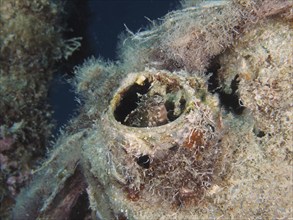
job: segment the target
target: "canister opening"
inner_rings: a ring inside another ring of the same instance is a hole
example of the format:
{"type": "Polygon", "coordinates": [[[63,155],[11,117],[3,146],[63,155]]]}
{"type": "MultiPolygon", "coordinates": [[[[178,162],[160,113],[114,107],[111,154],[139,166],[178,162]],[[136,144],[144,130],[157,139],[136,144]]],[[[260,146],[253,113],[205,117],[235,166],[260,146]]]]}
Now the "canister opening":
{"type": "Polygon", "coordinates": [[[177,79],[165,74],[160,74],[156,75],[139,75],[131,85],[121,90],[118,95],[118,98],[115,104],[114,116],[117,121],[124,125],[132,127],[155,127],[167,124],[175,120],[184,112],[186,105],[186,96],[184,91],[177,79]]]}

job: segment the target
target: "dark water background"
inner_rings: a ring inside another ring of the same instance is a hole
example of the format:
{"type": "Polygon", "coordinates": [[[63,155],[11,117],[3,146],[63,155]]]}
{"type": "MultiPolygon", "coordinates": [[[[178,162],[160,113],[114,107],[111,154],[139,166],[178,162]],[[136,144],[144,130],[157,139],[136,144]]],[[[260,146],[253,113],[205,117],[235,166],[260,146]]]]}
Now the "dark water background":
{"type": "Polygon", "coordinates": [[[125,30],[124,23],[131,31],[135,32],[142,28],[147,26],[150,22],[144,17],[147,17],[152,20],[162,17],[168,12],[173,10],[179,7],[179,0],[65,0],[65,20],[68,30],[65,34],[65,38],[69,39],[73,37],[82,37],[82,46],[68,60],[61,63],[58,71],[55,75],[49,94],[49,100],[54,112],[53,116],[56,126],[53,132],[53,136],[58,136],[59,131],[62,126],[66,125],[69,119],[73,117],[78,108],[78,104],[75,100],[75,95],[71,86],[66,80],[73,77],[73,70],[74,66],[82,64],[86,58],[93,57],[102,57],[107,60],[117,60],[116,49],[119,35],[125,30]]]}

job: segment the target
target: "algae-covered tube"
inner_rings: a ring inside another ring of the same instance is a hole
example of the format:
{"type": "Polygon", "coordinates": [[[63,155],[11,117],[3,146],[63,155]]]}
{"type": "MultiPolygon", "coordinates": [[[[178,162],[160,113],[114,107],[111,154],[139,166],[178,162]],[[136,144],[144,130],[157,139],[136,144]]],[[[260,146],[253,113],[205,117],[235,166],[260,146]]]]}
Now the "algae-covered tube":
{"type": "Polygon", "coordinates": [[[165,71],[148,70],[143,72],[130,74],[126,77],[114,95],[106,112],[102,117],[97,129],[84,145],[84,154],[88,161],[89,166],[88,179],[91,193],[103,188],[102,197],[94,192],[90,197],[96,205],[92,208],[99,211],[99,215],[107,219],[110,214],[109,209],[104,207],[104,199],[107,198],[107,202],[115,216],[124,216],[128,218],[143,219],[151,215],[155,217],[155,208],[163,205],[164,210],[156,211],[158,217],[164,212],[171,212],[181,206],[198,205],[203,198],[206,191],[213,183],[213,175],[216,175],[216,166],[219,166],[220,152],[220,142],[223,128],[219,121],[219,107],[217,99],[207,94],[207,90],[196,93],[196,88],[204,89],[203,80],[195,77],[184,77],[165,71]]]}
{"type": "Polygon", "coordinates": [[[169,13],[147,31],[135,34],[128,30],[129,36],[122,39],[120,47],[120,60],[114,64],[92,59],[76,69],[75,88],[84,103],[78,116],[73,119],[57,142],[49,158],[36,173],[33,181],[19,196],[13,213],[15,219],[69,219],[81,194],[87,194],[90,208],[85,217],[96,219],[245,219],[284,219],[292,217],[292,136],[288,135],[293,126],[287,122],[292,118],[292,106],[286,89],[291,87],[290,78],[292,71],[291,47],[293,2],[281,0],[268,1],[237,0],[232,1],[208,1],[201,5],[188,0],[182,5],[186,8],[169,13]]]}

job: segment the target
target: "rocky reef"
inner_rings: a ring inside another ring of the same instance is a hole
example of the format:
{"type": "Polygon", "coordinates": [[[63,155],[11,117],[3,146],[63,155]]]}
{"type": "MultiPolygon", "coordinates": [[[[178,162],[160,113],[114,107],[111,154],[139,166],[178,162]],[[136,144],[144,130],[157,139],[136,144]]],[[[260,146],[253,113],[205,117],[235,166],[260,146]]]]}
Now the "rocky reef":
{"type": "Polygon", "coordinates": [[[293,3],[285,0],[261,1],[249,0],[193,2],[185,0],[180,10],[171,12],[159,21],[154,21],[148,30],[136,34],[128,30],[119,47],[120,61],[113,63],[92,58],[76,69],[76,76],[73,82],[82,104],[79,115],[70,122],[56,143],[49,157],[34,174],[33,180],[20,194],[13,212],[13,219],[71,219],[81,196],[87,194],[91,210],[86,210],[83,218],[98,219],[249,219],[284,219],[292,217],[292,124],[292,66],[292,18],[293,3]]]}
{"type": "Polygon", "coordinates": [[[0,0],[0,40],[1,44],[0,63],[0,205],[0,215],[2,220],[8,218],[12,206],[15,202],[15,197],[31,177],[33,169],[37,167],[37,161],[45,155],[50,135],[50,131],[52,127],[51,119],[51,111],[47,101],[48,90],[55,66],[57,60],[70,55],[75,48],[62,38],[61,11],[62,13],[61,5],[48,0],[39,1],[0,0]]]}

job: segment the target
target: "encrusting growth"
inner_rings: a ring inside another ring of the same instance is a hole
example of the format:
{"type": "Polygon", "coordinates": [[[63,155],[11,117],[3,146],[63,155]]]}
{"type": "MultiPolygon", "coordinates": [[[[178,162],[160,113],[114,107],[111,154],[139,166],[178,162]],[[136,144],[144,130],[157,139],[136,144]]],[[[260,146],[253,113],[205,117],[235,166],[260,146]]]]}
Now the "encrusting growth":
{"type": "Polygon", "coordinates": [[[216,56],[223,52],[237,40],[242,34],[243,30],[248,29],[254,24],[268,17],[271,17],[276,15],[290,18],[290,7],[292,7],[292,2],[285,0],[275,0],[255,1],[251,0],[213,1],[192,1],[186,1],[184,5],[193,5],[178,11],[173,11],[169,13],[157,23],[153,22],[150,29],[135,34],[128,30],[129,34],[127,38],[121,40],[120,45],[121,46],[120,53],[121,60],[131,67],[131,71],[141,71],[145,66],[160,69],[166,69],[170,71],[185,69],[190,73],[205,72],[213,59],[216,56]],[[134,58],[133,54],[138,54],[134,58]]]}
{"type": "Polygon", "coordinates": [[[60,19],[61,5],[49,0],[36,1],[24,0],[0,0],[0,104],[0,213],[1,219],[10,219],[11,206],[15,203],[15,199],[20,190],[28,181],[31,177],[32,170],[37,166],[37,160],[45,156],[46,148],[51,134],[50,131],[53,126],[50,122],[51,112],[47,99],[50,81],[52,78],[54,66],[57,60],[70,55],[74,49],[70,47],[62,38],[62,29],[60,19]]]}
{"type": "MultiPolygon", "coordinates": [[[[292,47],[288,46],[292,43],[293,31],[289,21],[271,19],[264,22],[260,25],[247,32],[241,39],[234,44],[232,48],[220,57],[220,65],[219,76],[223,89],[229,93],[231,89],[230,86],[232,80],[237,77],[239,84],[238,93],[243,105],[250,109],[255,117],[257,130],[260,130],[267,134],[273,134],[290,130],[292,118],[292,99],[293,93],[292,80],[293,66],[292,62],[293,52],[292,47]]],[[[287,134],[288,137],[292,135],[287,134]]]]}
{"type": "MultiPolygon", "coordinates": [[[[170,208],[174,206],[174,208],[184,205],[198,204],[202,199],[206,190],[212,185],[220,153],[221,130],[223,130],[220,120],[219,108],[217,99],[209,95],[202,79],[194,77],[184,77],[174,73],[172,74],[166,71],[146,70],[146,71],[134,74],[128,74],[115,94],[107,111],[101,118],[100,127],[89,139],[84,148],[85,155],[92,170],[88,175],[90,188],[94,192],[101,186],[97,185],[96,177],[101,180],[101,184],[104,190],[103,195],[108,198],[109,204],[116,213],[121,209],[121,203],[125,209],[138,210],[142,208],[145,212],[142,219],[152,212],[154,204],[159,204],[170,208]],[[140,102],[145,102],[145,96],[152,101],[159,98],[164,112],[157,111],[153,114],[151,110],[152,106],[143,106],[147,109],[140,108],[140,102]],[[151,124],[149,120],[161,113],[165,123],[151,124]],[[105,180],[99,176],[106,172],[108,176],[105,180]],[[121,107],[124,103],[127,98],[127,105],[121,107]],[[149,115],[139,117],[140,113],[149,115]],[[101,159],[107,155],[107,161],[101,159]],[[100,144],[96,145],[97,137],[100,144]],[[133,105],[133,109],[129,108],[133,105]]],[[[98,203],[96,208],[103,216],[107,210],[101,210],[98,203]]],[[[140,216],[135,211],[134,216],[140,216]]]]}
{"type": "Polygon", "coordinates": [[[292,2],[281,0],[237,0],[233,1],[208,1],[194,7],[192,1],[185,1],[186,8],[169,13],[149,30],[135,34],[128,30],[130,35],[120,42],[121,61],[114,64],[92,59],[76,69],[76,78],[74,82],[77,92],[84,102],[78,117],[73,119],[60,139],[50,157],[39,169],[32,184],[20,194],[14,209],[14,218],[19,219],[69,217],[81,192],[88,194],[92,219],[245,219],[249,218],[284,219],[292,217],[292,138],[289,134],[291,130],[292,108],[290,102],[292,63],[290,46],[292,35],[292,2]],[[238,114],[222,107],[220,90],[228,98],[232,91],[241,99],[242,111],[238,114]],[[213,92],[208,91],[209,83],[219,86],[213,92]],[[231,88],[232,81],[240,81],[231,88]],[[212,74],[206,69],[213,69],[212,74]],[[43,184],[50,184],[44,189],[43,184]],[[213,67],[217,61],[218,68],[213,67]],[[215,81],[210,80],[211,75],[215,81]]]}

